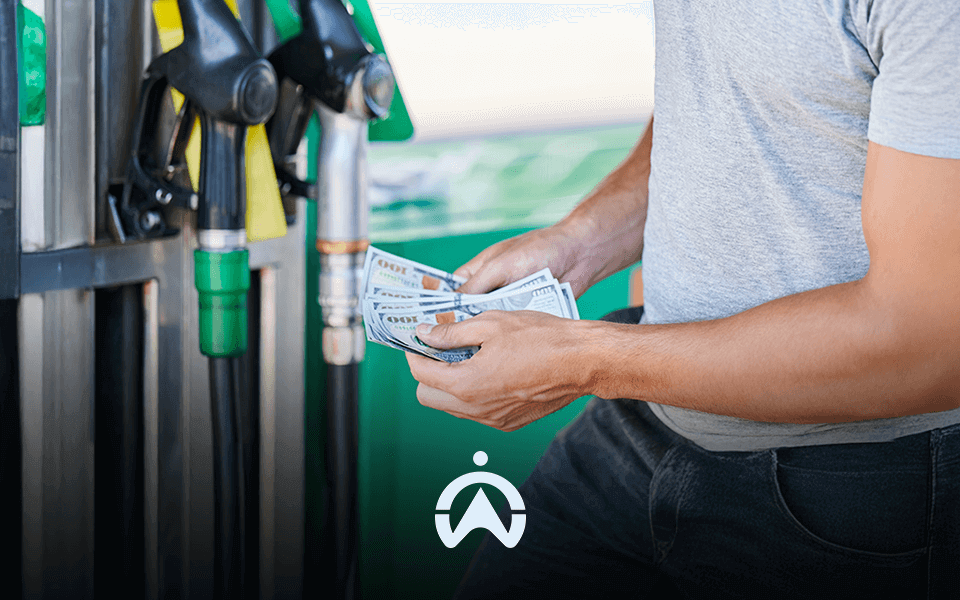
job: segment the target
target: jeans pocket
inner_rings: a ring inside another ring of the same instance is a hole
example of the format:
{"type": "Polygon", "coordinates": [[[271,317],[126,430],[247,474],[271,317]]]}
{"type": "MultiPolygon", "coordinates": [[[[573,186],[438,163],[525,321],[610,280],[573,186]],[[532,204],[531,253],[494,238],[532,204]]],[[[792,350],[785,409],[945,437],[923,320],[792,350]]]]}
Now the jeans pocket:
{"type": "Polygon", "coordinates": [[[775,499],[784,518],[809,541],[826,549],[850,555],[909,558],[924,552],[927,538],[929,476],[920,470],[826,470],[780,463],[774,459],[772,477],[775,499]]]}

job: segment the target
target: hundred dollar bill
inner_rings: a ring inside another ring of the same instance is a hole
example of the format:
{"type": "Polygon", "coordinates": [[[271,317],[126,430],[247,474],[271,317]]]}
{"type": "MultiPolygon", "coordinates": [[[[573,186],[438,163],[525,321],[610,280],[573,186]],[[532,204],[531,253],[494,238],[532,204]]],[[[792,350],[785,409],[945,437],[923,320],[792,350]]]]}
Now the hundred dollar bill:
{"type": "Polygon", "coordinates": [[[547,313],[560,317],[567,316],[559,284],[552,281],[540,286],[517,291],[512,294],[470,303],[444,305],[423,307],[416,311],[406,309],[374,311],[369,300],[367,311],[375,322],[371,327],[378,330],[381,336],[396,344],[410,348],[426,356],[449,362],[455,362],[471,357],[479,348],[473,347],[450,350],[439,350],[426,345],[416,335],[416,326],[422,323],[433,325],[460,322],[489,310],[517,311],[522,310],[533,310],[547,313]]]}
{"type": "Polygon", "coordinates": [[[504,294],[510,294],[517,290],[537,286],[555,280],[548,268],[540,271],[499,289],[487,294],[461,294],[453,292],[426,290],[419,290],[393,286],[371,285],[364,296],[364,299],[369,299],[375,302],[403,301],[404,305],[412,303],[422,304],[477,301],[504,294]]]}
{"type": "Polygon", "coordinates": [[[365,296],[387,296],[403,298],[430,297],[446,297],[452,294],[478,298],[497,293],[507,292],[548,282],[555,279],[548,268],[537,272],[497,290],[492,291],[488,294],[460,294],[456,292],[440,290],[419,289],[392,285],[386,285],[371,283],[369,287],[365,289],[365,296]]]}
{"type": "Polygon", "coordinates": [[[365,293],[374,284],[414,289],[447,291],[451,292],[460,287],[466,280],[449,273],[388,253],[371,246],[367,251],[364,265],[362,287],[365,293]]]}
{"type": "Polygon", "coordinates": [[[385,285],[371,284],[369,289],[366,291],[365,296],[370,297],[378,297],[383,296],[397,298],[425,298],[448,297],[456,292],[408,288],[385,285]]]}
{"type": "Polygon", "coordinates": [[[479,348],[475,347],[446,350],[436,349],[420,341],[415,332],[416,327],[421,321],[418,313],[413,313],[397,316],[392,315],[388,317],[379,314],[369,309],[369,318],[364,320],[369,323],[368,340],[404,351],[417,353],[428,357],[447,362],[458,362],[470,358],[479,348]],[[385,317],[390,319],[389,329],[384,321],[385,317]]]}
{"type": "Polygon", "coordinates": [[[364,292],[361,303],[366,333],[368,340],[404,351],[416,352],[436,359],[454,362],[470,358],[479,348],[444,350],[429,347],[416,337],[415,328],[421,322],[433,324],[461,321],[489,310],[538,310],[563,317],[580,319],[570,284],[560,284],[547,268],[487,294],[459,294],[455,292],[466,280],[451,274],[371,247],[367,252],[362,282],[364,292]]]}
{"type": "Polygon", "coordinates": [[[438,302],[399,305],[408,302],[403,300],[382,302],[371,301],[373,308],[380,314],[404,312],[420,312],[434,314],[456,309],[466,313],[479,314],[488,310],[499,310],[508,311],[531,310],[550,313],[562,317],[571,318],[569,306],[560,284],[553,278],[552,280],[510,291],[499,291],[479,296],[455,295],[447,302],[437,303],[438,302]]]}

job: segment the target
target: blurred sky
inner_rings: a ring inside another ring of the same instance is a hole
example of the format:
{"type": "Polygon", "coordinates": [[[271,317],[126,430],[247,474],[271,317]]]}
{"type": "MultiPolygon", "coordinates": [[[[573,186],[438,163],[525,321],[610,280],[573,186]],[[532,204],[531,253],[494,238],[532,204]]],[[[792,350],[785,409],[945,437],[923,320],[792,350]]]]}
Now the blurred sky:
{"type": "Polygon", "coordinates": [[[407,3],[373,1],[369,2],[416,129],[415,141],[478,136],[511,132],[568,129],[600,124],[633,123],[645,120],[653,105],[653,2],[542,3],[538,2],[455,2],[407,3]]]}

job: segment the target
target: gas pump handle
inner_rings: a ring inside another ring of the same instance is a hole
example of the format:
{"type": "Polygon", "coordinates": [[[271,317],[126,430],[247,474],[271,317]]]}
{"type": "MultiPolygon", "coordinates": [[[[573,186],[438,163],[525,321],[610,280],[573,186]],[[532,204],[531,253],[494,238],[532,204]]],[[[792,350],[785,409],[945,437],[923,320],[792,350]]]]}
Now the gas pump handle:
{"type": "Polygon", "coordinates": [[[108,197],[110,216],[108,224],[115,241],[122,242],[172,235],[178,231],[167,226],[159,211],[165,206],[176,206],[184,208],[196,209],[199,201],[198,195],[191,189],[185,188],[167,180],[163,175],[165,168],[173,166],[174,161],[182,154],[184,143],[179,140],[191,128],[182,126],[184,121],[193,122],[189,101],[184,105],[178,118],[178,125],[174,134],[178,140],[164,164],[153,164],[154,146],[158,134],[160,113],[168,86],[167,77],[152,75],[145,79],[141,88],[140,99],[132,136],[125,177],[122,183],[112,185],[108,197]]]}
{"type": "Polygon", "coordinates": [[[157,58],[149,67],[150,72],[165,75],[170,84],[194,103],[198,113],[208,115],[218,120],[249,125],[265,123],[275,109],[277,94],[277,77],[269,63],[260,56],[246,32],[240,25],[223,0],[178,0],[184,31],[184,40],[182,44],[157,58]]]}
{"type": "Polygon", "coordinates": [[[259,56],[248,35],[222,0],[178,0],[184,33],[184,43],[155,59],[150,65],[142,88],[125,180],[121,185],[111,186],[108,200],[110,211],[109,227],[118,242],[174,234],[175,230],[167,227],[159,210],[164,206],[178,206],[200,211],[197,225],[202,229],[243,229],[245,205],[245,149],[246,127],[266,122],[275,110],[277,99],[277,77],[269,62],[259,56]],[[200,194],[168,181],[175,162],[182,156],[194,122],[198,116],[202,127],[200,194]],[[170,86],[183,93],[186,99],[175,125],[175,141],[161,161],[153,158],[166,91],[170,86]]]}
{"type": "MultiPolygon", "coordinates": [[[[367,79],[372,69],[382,74],[382,68],[363,68],[370,60],[371,53],[364,42],[352,18],[339,0],[300,0],[300,12],[303,22],[303,29],[299,35],[289,40],[272,53],[269,59],[280,79],[289,78],[304,88],[305,93],[310,97],[322,102],[336,112],[344,112],[347,108],[349,92],[354,77],[363,69],[367,79]]],[[[377,104],[368,107],[370,114],[366,118],[383,116],[389,106],[389,99],[382,111],[377,104]]],[[[393,81],[391,77],[391,94],[393,81]]]]}
{"type": "Polygon", "coordinates": [[[247,125],[214,118],[209,115],[201,115],[202,137],[200,184],[202,209],[197,212],[197,230],[231,230],[236,231],[245,229],[246,194],[245,155],[247,125]]]}
{"type": "Polygon", "coordinates": [[[301,33],[286,42],[268,57],[280,80],[280,91],[278,107],[267,126],[273,160],[285,196],[290,194],[313,199],[319,196],[319,188],[300,179],[288,170],[287,158],[295,153],[318,103],[337,113],[349,113],[354,119],[365,121],[385,116],[391,103],[395,85],[391,68],[380,56],[372,54],[363,40],[353,20],[340,0],[300,0],[300,10],[303,26],[301,33]]]}

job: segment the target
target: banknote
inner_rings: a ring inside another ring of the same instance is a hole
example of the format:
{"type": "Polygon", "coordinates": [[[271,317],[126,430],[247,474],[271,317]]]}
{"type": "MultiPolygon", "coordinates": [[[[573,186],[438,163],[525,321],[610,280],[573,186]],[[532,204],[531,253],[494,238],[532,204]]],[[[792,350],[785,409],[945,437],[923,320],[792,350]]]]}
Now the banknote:
{"type": "Polygon", "coordinates": [[[396,308],[375,310],[368,299],[366,312],[372,317],[373,323],[370,328],[378,330],[378,341],[386,340],[428,356],[449,362],[454,362],[470,358],[479,348],[459,348],[454,351],[433,349],[422,342],[416,335],[416,327],[422,323],[433,325],[460,322],[490,310],[512,311],[531,310],[548,313],[560,317],[566,317],[568,312],[559,285],[555,280],[533,287],[517,290],[512,293],[470,302],[454,302],[438,305],[429,305],[416,308],[396,308]]]}
{"type": "Polygon", "coordinates": [[[537,286],[555,280],[547,268],[488,294],[466,294],[429,290],[418,290],[393,286],[371,285],[364,298],[373,301],[373,308],[377,310],[388,308],[437,304],[477,302],[481,300],[510,294],[517,290],[537,286]]]}
{"type": "Polygon", "coordinates": [[[570,283],[560,283],[547,268],[486,294],[465,294],[455,292],[466,280],[452,274],[370,247],[367,252],[362,279],[363,293],[361,304],[367,340],[407,352],[412,352],[447,362],[457,362],[468,359],[478,351],[479,347],[472,347],[443,350],[431,347],[417,337],[416,328],[421,322],[432,325],[460,322],[490,310],[514,311],[533,310],[567,318],[580,319],[570,283]]]}
{"type": "MultiPolygon", "coordinates": [[[[454,292],[439,290],[421,289],[392,285],[386,285],[371,283],[369,287],[365,287],[365,296],[386,296],[398,298],[411,298],[422,297],[426,299],[438,297],[444,298],[454,294],[465,296],[484,297],[489,294],[459,294],[454,292]]],[[[554,279],[549,269],[544,269],[519,280],[490,293],[502,293],[540,284],[554,279]]],[[[447,274],[452,278],[457,276],[447,274]]]]}
{"type": "Polygon", "coordinates": [[[367,291],[373,284],[415,289],[447,291],[452,292],[466,282],[464,278],[391,254],[370,246],[367,251],[365,259],[361,290],[367,291]]]}
{"type": "MultiPolygon", "coordinates": [[[[379,314],[392,314],[416,312],[426,315],[441,315],[438,323],[460,322],[463,318],[452,321],[452,317],[442,315],[454,310],[468,318],[490,310],[513,311],[530,310],[552,314],[556,316],[569,318],[569,308],[563,296],[561,285],[554,280],[506,293],[494,293],[479,297],[454,296],[450,301],[441,303],[420,304],[413,308],[405,307],[393,307],[386,303],[376,308],[379,314]]],[[[375,307],[377,302],[372,301],[375,307]]]]}

